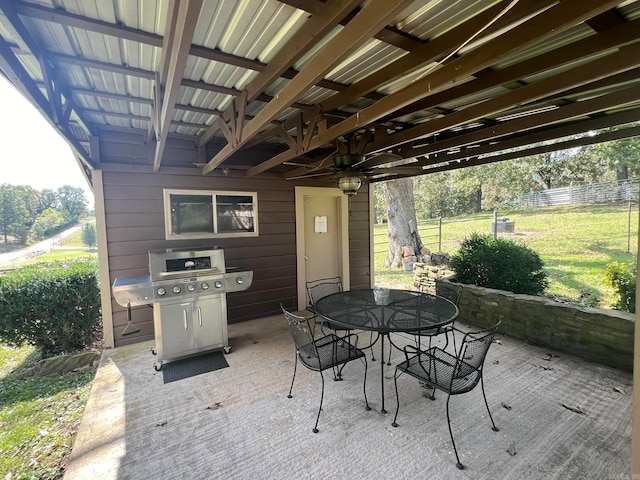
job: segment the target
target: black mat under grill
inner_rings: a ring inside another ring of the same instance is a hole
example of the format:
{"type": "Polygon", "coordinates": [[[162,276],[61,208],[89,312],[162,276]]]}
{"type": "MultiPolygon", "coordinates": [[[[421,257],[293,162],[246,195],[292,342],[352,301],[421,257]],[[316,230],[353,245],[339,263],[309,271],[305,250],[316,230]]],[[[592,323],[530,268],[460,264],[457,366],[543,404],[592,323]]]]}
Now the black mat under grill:
{"type": "Polygon", "coordinates": [[[163,378],[163,383],[168,383],[224,368],[229,366],[221,350],[204,354],[167,363],[162,366],[163,378]]]}

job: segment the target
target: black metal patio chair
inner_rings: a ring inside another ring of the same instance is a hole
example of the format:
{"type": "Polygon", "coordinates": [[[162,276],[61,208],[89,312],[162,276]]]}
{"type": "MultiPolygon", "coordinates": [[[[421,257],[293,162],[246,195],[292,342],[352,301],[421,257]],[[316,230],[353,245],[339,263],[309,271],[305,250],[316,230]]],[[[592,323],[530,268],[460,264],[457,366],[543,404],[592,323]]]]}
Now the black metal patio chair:
{"type": "MultiPolygon", "coordinates": [[[[454,325],[453,323],[444,327],[436,329],[422,331],[416,335],[416,345],[421,349],[421,337],[428,337],[429,341],[428,348],[431,348],[432,338],[439,335],[445,335],[445,350],[447,349],[449,342],[449,335],[451,335],[453,340],[453,351],[457,353],[454,325]]],[[[448,299],[458,307],[459,307],[460,301],[462,294],[464,288],[460,285],[448,285],[447,287],[438,293],[438,295],[448,299]]],[[[420,291],[423,292],[423,286],[421,283],[420,287],[420,291]]]]}
{"type": "MultiPolygon", "coordinates": [[[[421,349],[422,341],[423,338],[428,338],[428,348],[431,348],[432,338],[440,335],[445,335],[445,344],[444,349],[447,349],[449,342],[449,335],[451,335],[453,342],[453,352],[457,351],[454,328],[454,323],[452,322],[451,324],[441,327],[431,329],[423,330],[418,333],[414,334],[415,343],[418,349],[421,349]]],[[[449,285],[446,289],[439,293],[439,296],[446,298],[459,307],[460,300],[463,291],[463,287],[459,285],[449,285]]],[[[419,285],[419,291],[422,293],[429,293],[429,290],[422,281],[419,285]]],[[[389,349],[389,352],[387,365],[391,365],[391,361],[392,349],[389,349]]]]}
{"type": "MultiPolygon", "coordinates": [[[[317,317],[312,307],[319,300],[330,294],[343,291],[342,280],[340,276],[336,276],[306,282],[306,287],[309,301],[311,309],[308,309],[314,314],[313,319],[317,324],[317,317]]],[[[321,318],[320,323],[320,328],[322,332],[326,334],[325,327],[329,330],[338,332],[339,331],[343,331],[350,335],[351,331],[336,324],[321,318]]],[[[370,344],[373,344],[373,333],[370,333],[370,344]]],[[[375,361],[375,355],[372,347],[372,361],[375,361]]]]}
{"type": "Polygon", "coordinates": [[[449,403],[451,396],[463,394],[472,391],[480,382],[484,400],[494,431],[498,431],[489,409],[484,387],[483,376],[483,366],[485,358],[494,338],[500,322],[494,326],[483,331],[464,333],[463,340],[459,350],[455,356],[439,347],[434,347],[423,351],[412,345],[404,347],[405,360],[397,366],[394,378],[396,392],[397,406],[392,426],[397,427],[397,420],[400,404],[398,386],[398,379],[403,373],[407,373],[433,389],[430,398],[435,401],[435,389],[447,392],[446,412],[449,431],[457,461],[456,466],[460,469],[464,468],[459,458],[452,431],[450,418],[449,403]]]}
{"type": "MultiPolygon", "coordinates": [[[[330,294],[340,292],[342,291],[342,280],[340,276],[325,278],[306,282],[306,288],[310,306],[311,307],[319,300],[330,294]]],[[[331,330],[345,330],[325,320],[321,320],[320,327],[323,332],[325,327],[331,330]]],[[[314,315],[314,322],[317,318],[312,308],[310,310],[314,315]]]]}
{"type": "Polygon", "coordinates": [[[366,393],[367,360],[365,355],[357,346],[357,335],[348,335],[344,337],[339,337],[334,334],[325,335],[319,338],[314,338],[313,331],[309,323],[309,319],[289,312],[281,305],[284,314],[288,322],[289,329],[295,345],[295,359],[293,377],[287,398],[292,398],[292,391],[295,379],[298,361],[308,369],[319,372],[322,382],[321,399],[315,424],[313,430],[314,434],[318,432],[318,425],[324,397],[324,378],[323,371],[332,368],[334,373],[334,381],[342,380],[341,373],[342,369],[347,363],[357,359],[363,361],[365,368],[363,386],[366,410],[370,410],[366,393]]]}

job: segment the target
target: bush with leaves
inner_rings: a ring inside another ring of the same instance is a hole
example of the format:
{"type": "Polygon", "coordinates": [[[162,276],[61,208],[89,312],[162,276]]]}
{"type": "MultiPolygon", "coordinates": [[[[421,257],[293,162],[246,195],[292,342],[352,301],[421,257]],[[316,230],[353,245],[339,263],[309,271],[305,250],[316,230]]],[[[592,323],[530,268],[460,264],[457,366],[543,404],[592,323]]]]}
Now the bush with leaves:
{"type": "Polygon", "coordinates": [[[608,264],[605,273],[604,283],[614,289],[618,297],[618,300],[615,306],[617,310],[628,312],[635,313],[636,281],[637,274],[636,269],[630,270],[627,264],[614,262],[608,264]]]}
{"type": "Polygon", "coordinates": [[[94,329],[100,318],[100,293],[96,260],[76,260],[68,262],[59,262],[39,263],[24,267],[0,277],[0,340],[9,345],[19,346],[27,343],[39,348],[44,357],[73,352],[85,349],[91,345],[94,339],[94,329]]]}
{"type": "Polygon", "coordinates": [[[456,282],[509,291],[516,293],[536,295],[543,293],[548,284],[547,275],[543,269],[544,265],[538,254],[526,246],[508,239],[499,238],[495,239],[490,235],[483,235],[475,233],[463,240],[460,250],[452,256],[449,265],[455,273],[456,282]]]}

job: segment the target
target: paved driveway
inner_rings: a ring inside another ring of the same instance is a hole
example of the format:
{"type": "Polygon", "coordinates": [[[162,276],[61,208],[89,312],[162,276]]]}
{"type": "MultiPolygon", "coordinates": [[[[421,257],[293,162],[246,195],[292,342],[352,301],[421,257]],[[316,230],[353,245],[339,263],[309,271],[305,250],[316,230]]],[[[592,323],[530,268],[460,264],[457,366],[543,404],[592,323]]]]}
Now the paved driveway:
{"type": "Polygon", "coordinates": [[[59,244],[72,235],[82,229],[83,224],[78,224],[50,238],[29,246],[9,252],[0,254],[0,267],[8,267],[15,263],[18,263],[44,254],[49,252],[56,248],[60,248],[59,244]]]}

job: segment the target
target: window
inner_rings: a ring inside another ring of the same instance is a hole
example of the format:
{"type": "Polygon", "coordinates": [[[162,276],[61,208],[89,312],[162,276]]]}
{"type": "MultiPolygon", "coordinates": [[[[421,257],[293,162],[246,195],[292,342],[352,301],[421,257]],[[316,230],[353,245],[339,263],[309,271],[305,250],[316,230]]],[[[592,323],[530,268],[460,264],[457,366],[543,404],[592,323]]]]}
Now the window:
{"type": "Polygon", "coordinates": [[[231,192],[180,190],[170,190],[164,189],[165,226],[166,239],[203,238],[254,236],[258,236],[257,221],[257,194],[246,192],[231,192]]]}

